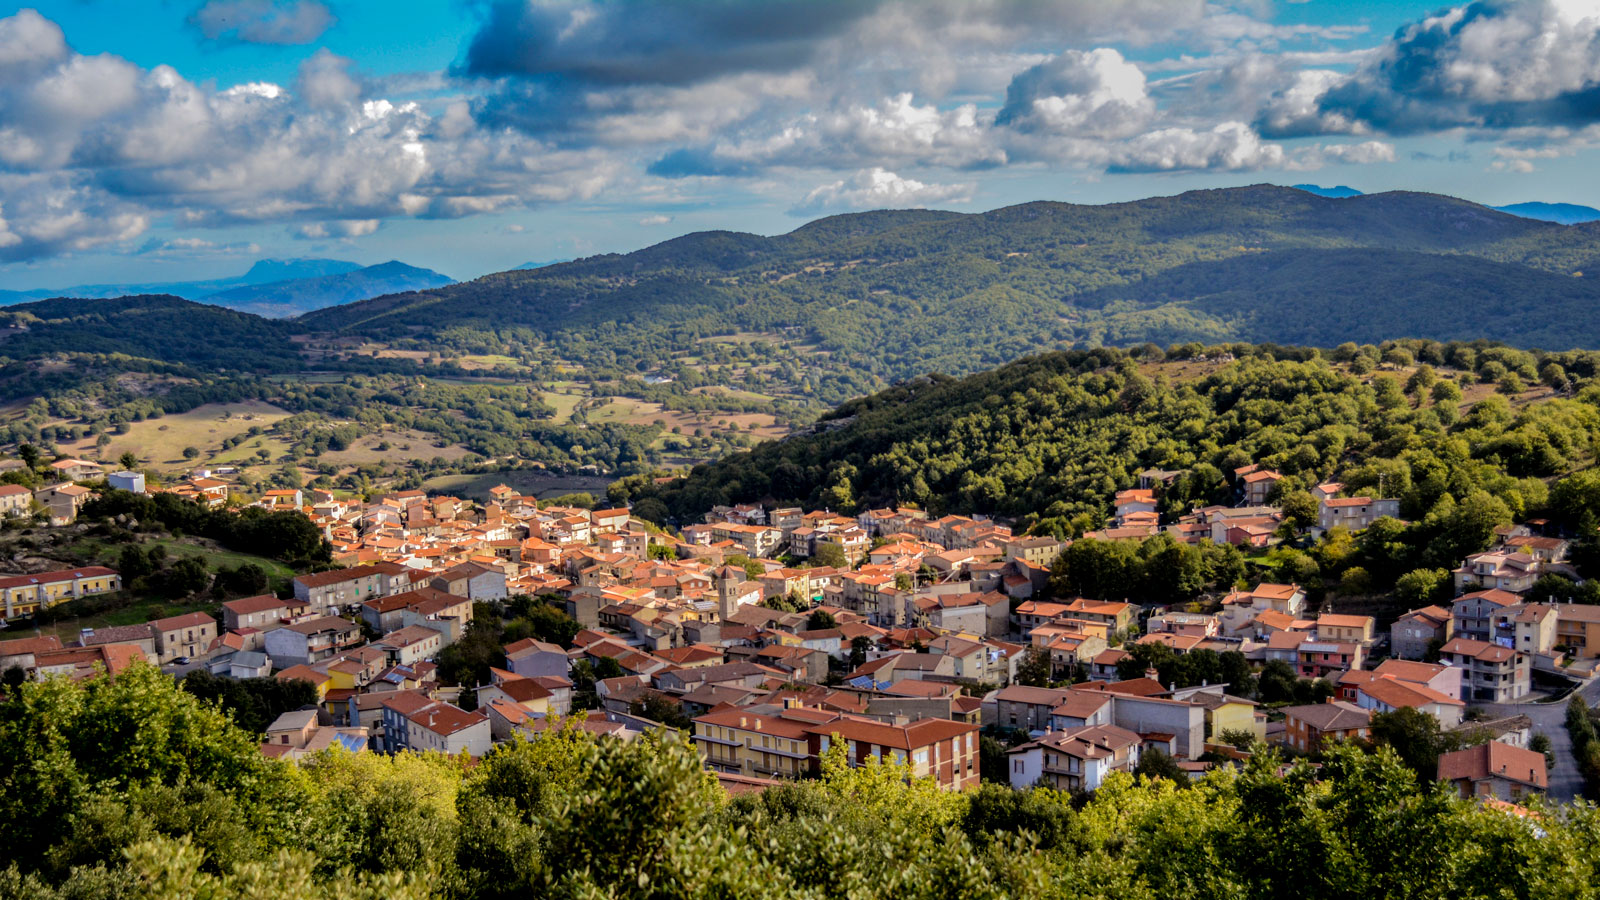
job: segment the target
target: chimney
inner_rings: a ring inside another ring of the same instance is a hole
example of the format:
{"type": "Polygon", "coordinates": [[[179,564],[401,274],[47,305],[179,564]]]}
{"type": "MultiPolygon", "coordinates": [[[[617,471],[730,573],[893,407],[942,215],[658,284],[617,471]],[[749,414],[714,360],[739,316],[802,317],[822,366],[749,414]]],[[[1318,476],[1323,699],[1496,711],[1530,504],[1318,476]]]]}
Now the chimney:
{"type": "Polygon", "coordinates": [[[1144,677],[1153,680],[1159,681],[1159,676],[1158,671],[1152,667],[1145,670],[1144,677]]]}

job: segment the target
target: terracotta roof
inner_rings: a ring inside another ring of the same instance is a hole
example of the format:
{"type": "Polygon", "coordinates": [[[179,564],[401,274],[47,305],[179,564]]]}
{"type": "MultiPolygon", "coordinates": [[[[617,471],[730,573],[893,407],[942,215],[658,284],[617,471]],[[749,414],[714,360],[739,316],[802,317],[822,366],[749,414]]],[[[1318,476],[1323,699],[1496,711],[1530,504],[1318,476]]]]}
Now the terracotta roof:
{"type": "Polygon", "coordinates": [[[1330,732],[1345,731],[1366,727],[1370,722],[1370,711],[1343,701],[1333,701],[1326,703],[1289,707],[1282,710],[1287,718],[1291,717],[1303,722],[1319,732],[1330,732]]]}
{"type": "Polygon", "coordinates": [[[1494,777],[1503,778],[1542,789],[1548,787],[1546,760],[1542,753],[1512,746],[1496,741],[1440,755],[1438,766],[1438,776],[1441,781],[1476,780],[1494,777]]]}

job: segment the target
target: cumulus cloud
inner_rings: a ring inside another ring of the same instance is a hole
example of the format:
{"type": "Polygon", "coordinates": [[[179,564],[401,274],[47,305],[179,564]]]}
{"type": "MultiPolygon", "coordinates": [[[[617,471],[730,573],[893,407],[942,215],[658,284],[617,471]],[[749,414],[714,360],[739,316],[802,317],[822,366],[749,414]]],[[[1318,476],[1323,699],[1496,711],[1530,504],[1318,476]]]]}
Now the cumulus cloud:
{"type": "Polygon", "coordinates": [[[336,21],[329,7],[319,0],[210,0],[192,14],[190,20],[208,40],[281,45],[296,45],[310,43],[327,31],[336,21]]]}
{"type": "Polygon", "coordinates": [[[797,204],[789,210],[790,215],[805,216],[825,213],[868,209],[916,207],[948,203],[969,202],[976,186],[969,184],[931,184],[904,177],[880,168],[859,171],[849,178],[822,185],[812,190],[797,204]]]}
{"type": "Polygon", "coordinates": [[[221,90],[190,82],[168,65],[146,70],[114,55],[81,55],[69,49],[58,27],[30,10],[0,20],[0,194],[8,224],[0,257],[23,259],[91,248],[136,238],[160,215],[186,227],[279,221],[337,238],[371,233],[379,219],[397,216],[453,217],[592,196],[619,173],[617,164],[598,150],[558,150],[521,133],[482,128],[463,103],[431,115],[416,103],[391,101],[375,94],[348,61],[322,49],[307,59],[291,87],[256,81],[221,90]]]}
{"type": "Polygon", "coordinates": [[[1531,126],[1562,127],[1592,121],[1600,110],[1600,8],[1588,0],[1527,0],[1517,3],[1480,0],[1426,18],[1399,31],[1368,64],[1321,96],[1318,113],[1365,124],[1388,133],[1407,134],[1459,127],[1498,129],[1531,126]]]}
{"type": "Polygon", "coordinates": [[[1147,93],[1144,73],[1113,48],[1099,48],[1088,51],[1068,51],[1018,74],[1010,84],[995,123],[1021,131],[1084,136],[1113,137],[1135,133],[1154,117],[1155,105],[1147,93]]]}

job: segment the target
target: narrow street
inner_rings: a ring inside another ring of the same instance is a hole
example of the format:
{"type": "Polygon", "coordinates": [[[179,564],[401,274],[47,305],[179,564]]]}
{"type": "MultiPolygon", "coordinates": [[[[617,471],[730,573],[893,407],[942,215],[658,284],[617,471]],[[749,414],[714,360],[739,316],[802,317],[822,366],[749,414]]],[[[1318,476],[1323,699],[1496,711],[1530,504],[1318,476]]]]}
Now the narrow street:
{"type": "MultiPolygon", "coordinates": [[[[1572,754],[1571,741],[1564,725],[1568,698],[1559,702],[1546,704],[1534,703],[1481,704],[1494,717],[1525,715],[1532,720],[1534,734],[1542,733],[1550,739],[1556,763],[1549,773],[1548,796],[1553,800],[1568,802],[1578,797],[1582,790],[1582,781],[1572,754]]],[[[1577,692],[1591,708],[1600,703],[1600,677],[1592,680],[1577,692]]]]}

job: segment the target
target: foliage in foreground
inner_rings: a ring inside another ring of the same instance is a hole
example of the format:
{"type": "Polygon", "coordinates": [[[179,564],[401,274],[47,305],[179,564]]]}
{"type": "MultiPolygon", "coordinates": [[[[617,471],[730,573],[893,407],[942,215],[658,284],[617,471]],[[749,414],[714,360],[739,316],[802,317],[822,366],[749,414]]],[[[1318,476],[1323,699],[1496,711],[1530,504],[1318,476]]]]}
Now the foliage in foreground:
{"type": "Polygon", "coordinates": [[[655,735],[624,744],[568,728],[536,741],[508,744],[475,766],[442,756],[329,754],[301,766],[264,759],[247,733],[149,667],[137,667],[113,682],[26,684],[0,704],[0,843],[14,862],[0,873],[0,898],[47,900],[250,898],[773,897],[778,898],[1237,897],[1592,897],[1600,880],[1600,815],[1593,806],[1535,807],[1532,819],[1469,804],[1417,778],[1392,753],[1340,748],[1327,755],[1320,779],[1304,764],[1278,775],[1279,759],[1263,753],[1240,774],[1217,773],[1188,787],[1118,776],[1086,801],[1043,789],[1019,792],[992,784],[969,795],[949,795],[891,765],[849,769],[833,755],[822,778],[728,800],[683,738],[655,735]]]}

